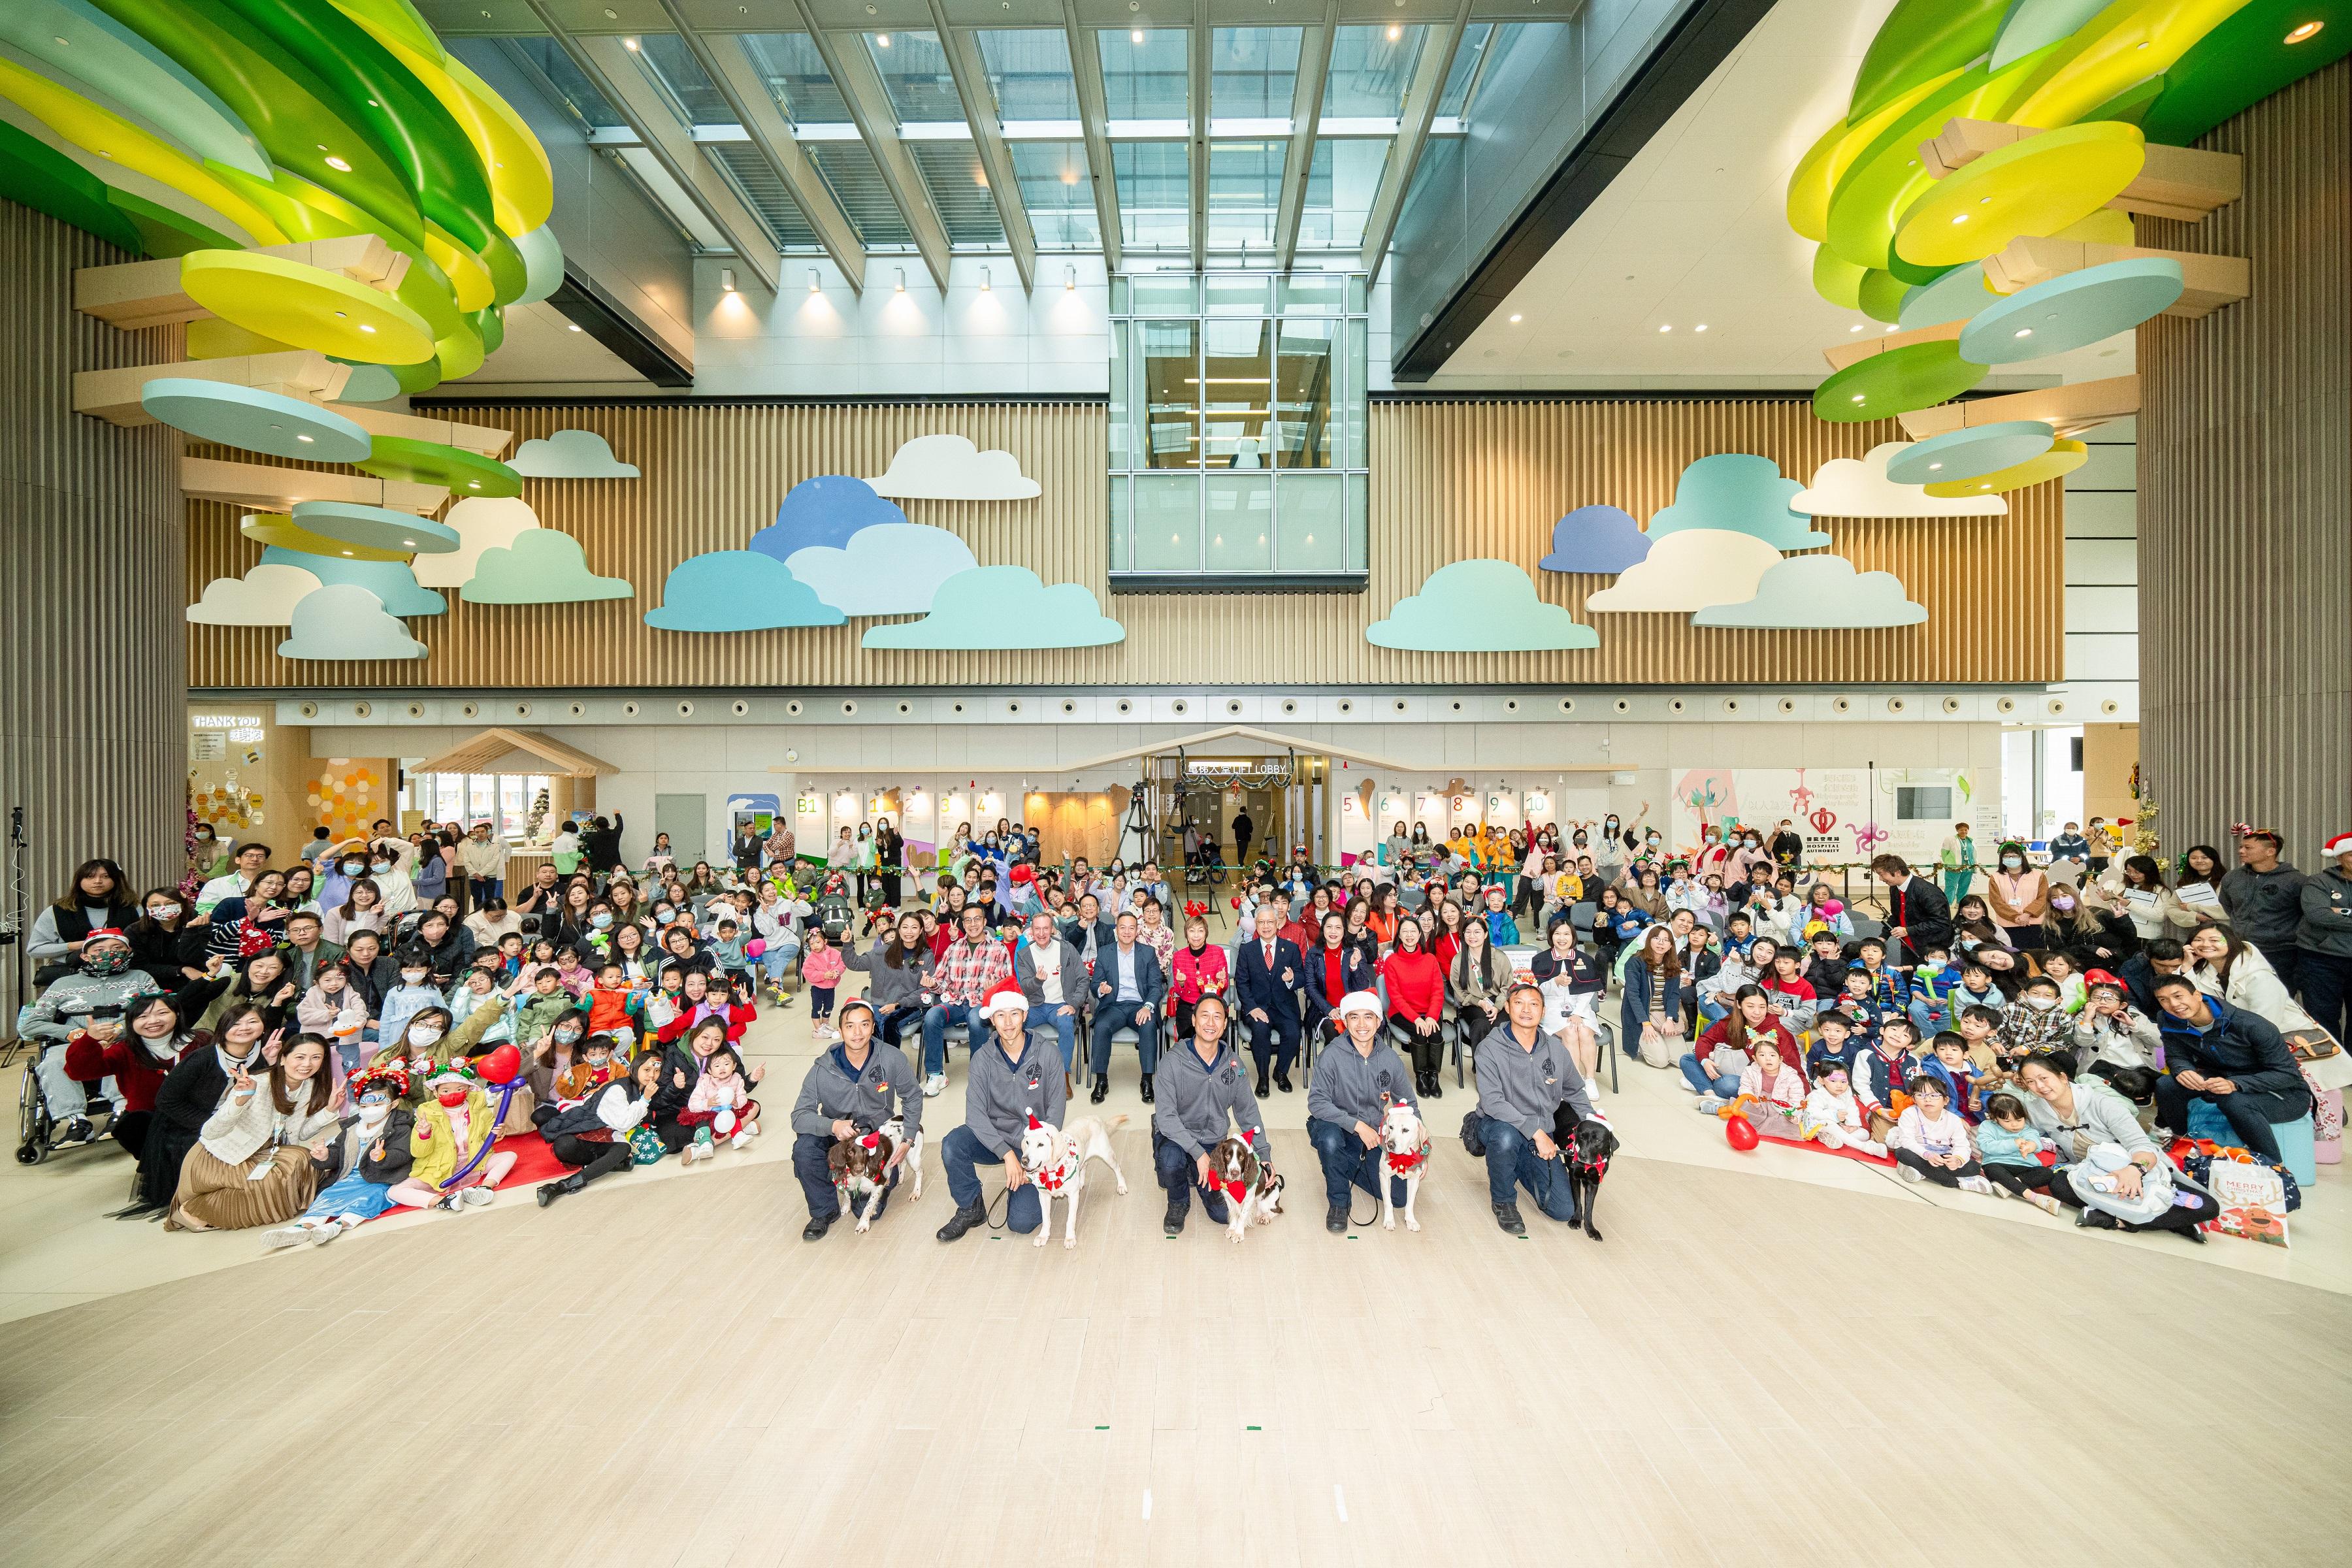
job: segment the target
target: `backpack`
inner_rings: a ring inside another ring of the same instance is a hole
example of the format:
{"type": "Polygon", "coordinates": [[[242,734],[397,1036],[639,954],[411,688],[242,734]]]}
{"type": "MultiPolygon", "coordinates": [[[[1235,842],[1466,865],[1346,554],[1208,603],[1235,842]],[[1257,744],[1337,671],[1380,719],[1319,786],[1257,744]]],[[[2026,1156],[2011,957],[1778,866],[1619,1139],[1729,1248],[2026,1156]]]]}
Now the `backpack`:
{"type": "Polygon", "coordinates": [[[1486,1152],[1478,1124],[1481,1119],[1479,1112],[1474,1110],[1465,1114],[1460,1133],[1460,1138],[1465,1152],[1473,1158],[1483,1158],[1486,1152]]]}

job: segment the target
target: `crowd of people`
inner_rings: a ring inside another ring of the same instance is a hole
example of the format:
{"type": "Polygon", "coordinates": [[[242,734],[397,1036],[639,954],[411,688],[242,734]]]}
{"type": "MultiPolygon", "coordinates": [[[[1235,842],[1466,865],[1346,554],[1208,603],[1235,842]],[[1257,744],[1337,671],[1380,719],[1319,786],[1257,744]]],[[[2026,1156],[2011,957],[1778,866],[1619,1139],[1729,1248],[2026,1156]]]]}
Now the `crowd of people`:
{"type": "Polygon", "coordinates": [[[263,1228],[273,1246],[325,1242],[389,1208],[485,1205],[532,1136],[570,1173],[538,1185],[542,1205],[635,1163],[708,1160],[761,1136],[762,1070],[740,1047],[758,1012],[808,998],[819,1054],[789,1116],[813,1240],[838,1219],[834,1145],[896,1126],[891,1182],[961,1043],[969,1064],[965,1121],[937,1144],[957,1206],[943,1240],[982,1224],[978,1168],[1003,1165],[1013,1229],[1034,1229],[1040,1209],[1017,1155],[1028,1115],[1057,1121],[1078,1092],[1099,1104],[1131,1045],[1173,1235],[1194,1200],[1224,1216],[1207,1152],[1234,1135],[1272,1161],[1258,1110],[1310,1060],[1305,1110],[1335,1229],[1345,1230],[1351,1189],[1374,1193],[1382,1107],[1442,1099],[1444,1065],[1472,1064],[1496,1223],[1517,1234],[1521,1187],[1556,1221],[1575,1217],[1549,1131],[1563,1100],[1593,1115],[1589,1087],[1608,1045],[1677,1074],[1706,1111],[1738,1105],[1793,1141],[1893,1159],[1906,1178],[2076,1210],[2085,1224],[2197,1232],[2214,1203],[2166,1153],[2204,1106],[2256,1157],[2280,1160],[2279,1127],[2342,1111],[2290,1042],[2342,1038],[2352,994],[2352,834],[2329,841],[2315,874],[2285,865],[2277,834],[2241,829],[2231,859],[2200,844],[2167,864],[2098,836],[2061,836],[2044,859],[2007,840],[1979,867],[1969,826],[1958,824],[1932,873],[1887,854],[1871,862],[1877,921],[1845,904],[1842,880],[1808,868],[1793,825],[1711,828],[1696,847],[1670,846],[1640,816],[1433,837],[1401,825],[1375,854],[1333,872],[1294,852],[1255,861],[1226,913],[1178,899],[1156,861],[1046,861],[1022,824],[957,834],[920,869],[887,817],[803,858],[789,827],[736,837],[727,862],[682,864],[663,835],[634,868],[622,858],[620,817],[571,826],[510,900],[505,847],[486,822],[311,840],[293,860],[198,829],[184,884],[139,891],[110,859],[87,861],[30,933],[45,987],[24,1013],[49,1151],[110,1137],[132,1161],[131,1215],[184,1229],[263,1228]]]}

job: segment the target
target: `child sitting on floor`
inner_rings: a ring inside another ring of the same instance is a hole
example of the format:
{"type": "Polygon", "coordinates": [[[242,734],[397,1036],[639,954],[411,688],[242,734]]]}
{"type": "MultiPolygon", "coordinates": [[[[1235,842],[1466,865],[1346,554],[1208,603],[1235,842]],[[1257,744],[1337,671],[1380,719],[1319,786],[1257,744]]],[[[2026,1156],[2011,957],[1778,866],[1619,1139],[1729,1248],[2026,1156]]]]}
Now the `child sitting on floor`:
{"type": "Polygon", "coordinates": [[[1876,1036],[1865,1041],[1864,1049],[1857,1054],[1853,1074],[1854,1091],[1865,1103],[1897,1110],[1909,1072],[1911,1052],[1916,1043],[1916,1033],[1908,1017],[1889,1018],[1876,1036]]]}
{"type": "Polygon", "coordinates": [[[1995,981],[1991,970],[1981,962],[1972,956],[1958,965],[1958,981],[1947,997],[1947,1012],[1956,1018],[1971,1006],[1981,1006],[1992,1012],[1996,1020],[2008,1005],[2008,995],[1995,981]]]}
{"type": "Polygon", "coordinates": [[[408,1175],[390,1187],[387,1196],[395,1205],[456,1210],[462,1205],[480,1206],[494,1201],[496,1186],[516,1162],[514,1153],[492,1152],[475,1157],[497,1137],[496,1122],[475,1068],[460,1060],[437,1068],[426,1081],[430,1096],[418,1105],[408,1144],[413,1162],[408,1175]]]}
{"type": "Polygon", "coordinates": [[[1874,1039],[1886,1020],[1895,1015],[1876,1002],[1873,994],[1873,981],[1865,971],[1858,967],[1846,971],[1842,989],[1833,1002],[1833,1009],[1847,1016],[1856,1032],[1866,1039],[1874,1039]]]}
{"type": "Polygon", "coordinates": [[[2071,1016],[2080,1014],[2087,1000],[2086,982],[2066,953],[2059,952],[2052,952],[2043,955],[2041,963],[2042,974],[2057,984],[2060,995],[2059,1011],[2071,1016]]]}
{"type": "Polygon", "coordinates": [[[1778,1045],[1764,1037],[1751,1037],[1752,1060],[1740,1075],[1738,1094],[1742,1099],[1764,1100],[1772,1110],[1792,1119],[1801,1110],[1807,1094],[1802,1075],[1783,1060],[1778,1045]]]}
{"type": "Polygon", "coordinates": [[[303,1242],[322,1246],[391,1207],[390,1189],[407,1176],[413,1161],[408,1148],[415,1116],[402,1102],[411,1085],[405,1064],[387,1064],[361,1069],[346,1079],[345,1091],[357,1111],[344,1126],[345,1174],[320,1192],[294,1224],[264,1233],[264,1244],[272,1250],[303,1242]]]}
{"type": "Polygon", "coordinates": [[[568,995],[575,1000],[584,998],[594,983],[592,972],[583,964],[575,950],[566,948],[559,955],[556,965],[558,986],[568,995]]]}
{"type": "Polygon", "coordinates": [[[1885,1144],[1871,1137],[1864,1107],[1853,1093],[1849,1074],[1843,1066],[1832,1061],[1825,1065],[1806,1099],[1800,1120],[1801,1135],[1830,1149],[1850,1149],[1877,1156],[1885,1155],[1885,1144]]]}
{"type": "Polygon", "coordinates": [[[569,1110],[586,1100],[597,1089],[622,1078],[622,1068],[614,1062],[615,1042],[605,1034],[591,1034],[582,1045],[578,1058],[553,1079],[554,1102],[559,1110],[569,1110]]]}
{"type": "Polygon", "coordinates": [[[702,1058],[700,1075],[690,1092],[686,1109],[678,1115],[679,1124],[695,1130],[694,1142],[685,1152],[686,1163],[709,1158],[714,1152],[713,1138],[724,1138],[739,1150],[758,1135],[760,1106],[751,1097],[750,1082],[733,1046],[720,1046],[702,1058]]]}
{"type": "Polygon", "coordinates": [[[1913,1102],[1904,1110],[1888,1143],[1906,1182],[1932,1181],[1937,1184],[1990,1195],[1994,1190],[1977,1162],[1968,1125],[1950,1111],[1948,1099],[1940,1081],[1924,1073],[1912,1079],[1906,1086],[1913,1102]]]}
{"type": "Polygon", "coordinates": [[[1964,1120],[1973,1122],[1978,1120],[1975,1089],[1976,1068],[1968,1058],[1967,1042],[1959,1034],[1947,1030],[1935,1036],[1926,1055],[1915,1058],[1914,1071],[1936,1078],[1944,1084],[1950,1105],[1964,1120]]]}
{"type": "Polygon", "coordinates": [[[2006,1009],[2000,1021],[1998,1050],[2013,1065],[2028,1057],[2071,1046],[2074,1022],[2062,1008],[2062,990],[2058,982],[2044,974],[2027,981],[2022,989],[2018,1005],[2006,1009]]]}
{"type": "Polygon", "coordinates": [[[625,1054],[643,1029],[644,988],[627,984],[622,964],[609,960],[602,965],[597,980],[589,995],[589,1027],[592,1033],[610,1037],[616,1049],[625,1054]]]}
{"type": "Polygon", "coordinates": [[[1806,1052],[1804,1061],[1806,1075],[1817,1080],[1832,1065],[1843,1068],[1852,1078],[1862,1055],[1868,1047],[1867,1040],[1854,1030],[1852,1020],[1843,1013],[1824,1013],[1815,1023],[1814,1042],[1806,1052]]]}
{"type": "Polygon", "coordinates": [[[717,972],[731,986],[738,978],[749,979],[752,972],[752,961],[746,952],[747,942],[741,925],[731,916],[722,916],[716,923],[714,938],[709,950],[717,972]]]}
{"type": "Polygon", "coordinates": [[[2039,1180],[2030,1183],[2021,1178],[2046,1170],[2038,1156],[2050,1144],[2033,1131],[2018,1093],[2003,1090],[1988,1095],[1983,1103],[1984,1119],[1976,1131],[1976,1145],[1986,1176],[2001,1194],[2020,1198],[2052,1214],[2060,1213],[2060,1204],[2039,1180]]]}
{"type": "Polygon", "coordinates": [[[1908,1013],[1923,1037],[1930,1037],[1951,1026],[1951,995],[1958,982],[1958,973],[1942,948],[1929,948],[1910,975],[1911,992],[1908,1013]]]}

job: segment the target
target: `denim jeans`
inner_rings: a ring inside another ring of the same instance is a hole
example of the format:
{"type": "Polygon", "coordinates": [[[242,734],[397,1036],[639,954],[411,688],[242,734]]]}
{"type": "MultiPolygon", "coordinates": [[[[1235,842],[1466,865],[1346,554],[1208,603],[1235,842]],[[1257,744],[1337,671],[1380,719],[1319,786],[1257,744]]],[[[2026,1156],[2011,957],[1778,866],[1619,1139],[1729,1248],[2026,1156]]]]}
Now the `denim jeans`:
{"type": "MultiPolygon", "coordinates": [[[[1382,1152],[1376,1146],[1367,1150],[1351,1128],[1309,1117],[1307,1128],[1322,1168],[1329,1205],[1336,1208],[1349,1205],[1350,1186],[1360,1188],[1376,1198],[1381,1194],[1377,1183],[1382,1152]]],[[[1390,1183],[1392,1203],[1401,1206],[1407,1199],[1404,1180],[1392,1176],[1390,1183]]]]}
{"type": "Polygon", "coordinates": [[[1916,1029],[1921,1042],[1931,1042],[1936,1034],[1949,1026],[1948,1004],[1939,1004],[1924,995],[1915,994],[1908,1005],[1907,1016],[1916,1029]]]}
{"type": "Polygon", "coordinates": [[[781,941],[770,942],[762,952],[759,962],[768,980],[781,987],[785,971],[798,957],[801,950],[798,945],[781,941]]]}
{"type": "Polygon", "coordinates": [[[1740,1080],[1738,1075],[1709,1076],[1694,1053],[1685,1053],[1680,1059],[1680,1069],[1686,1081],[1700,1094],[1712,1093],[1727,1100],[1738,1095],[1740,1080]]]}
{"type": "MultiPolygon", "coordinates": [[[[982,1203],[983,1190],[977,1168],[983,1163],[1001,1168],[1002,1159],[991,1153],[967,1126],[958,1125],[941,1141],[940,1152],[950,1195],[960,1208],[982,1203]]],[[[1007,1208],[1007,1228],[1021,1235],[1035,1231],[1044,1221],[1044,1214],[1034,1183],[1026,1183],[1012,1194],[1007,1208]]]]}
{"type": "Polygon", "coordinates": [[[470,906],[478,910],[489,899],[503,899],[503,877],[485,878],[469,878],[470,906]]]}
{"type": "Polygon", "coordinates": [[[1226,1201],[1222,1190],[1201,1185],[1195,1158],[1154,1129],[1152,1135],[1152,1147],[1158,1182],[1180,1213],[1188,1212],[1196,1191],[1201,1197],[1204,1214],[1213,1224],[1227,1224],[1229,1216],[1226,1201]]]}
{"type": "Polygon", "coordinates": [[[925,1014],[922,1024],[924,1072],[928,1076],[944,1075],[946,1062],[945,1030],[951,1026],[963,1025],[975,1035],[984,1031],[985,1026],[974,1017],[974,1009],[967,1005],[942,1003],[932,1005],[925,1014]]]}
{"type": "Polygon", "coordinates": [[[362,1221],[375,1217],[390,1207],[389,1184],[368,1181],[354,1170],[319,1193],[300,1218],[314,1220],[336,1219],[350,1215],[362,1221]]]}
{"type": "Polygon", "coordinates": [[[1480,1131],[1486,1149],[1486,1160],[1492,1204],[1499,1205],[1516,1204],[1517,1187],[1523,1184],[1535,1198],[1538,1208],[1549,1217],[1566,1224],[1577,1218],[1573,1197],[1565,1172],[1557,1159],[1540,1158],[1533,1142],[1510,1124],[1490,1117],[1482,1117],[1480,1131]]]}
{"type": "Polygon", "coordinates": [[[1034,1034],[1044,1033],[1050,1029],[1055,1037],[1066,1072],[1076,1070],[1075,1046],[1078,1019],[1076,1008],[1066,1004],[1043,1005],[1027,1015],[1027,1029],[1034,1034]]]}

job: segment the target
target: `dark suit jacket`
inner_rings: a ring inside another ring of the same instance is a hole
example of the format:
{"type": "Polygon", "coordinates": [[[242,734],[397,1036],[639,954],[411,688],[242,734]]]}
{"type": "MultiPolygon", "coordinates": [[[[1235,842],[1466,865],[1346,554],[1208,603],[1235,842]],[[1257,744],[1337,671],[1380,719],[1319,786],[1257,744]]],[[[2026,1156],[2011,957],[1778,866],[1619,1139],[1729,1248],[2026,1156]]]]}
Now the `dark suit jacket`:
{"type": "Polygon", "coordinates": [[[1888,889],[1888,929],[1906,926],[1909,934],[1896,961],[1914,964],[1929,947],[1949,950],[1954,932],[1949,904],[1941,890],[1924,874],[1915,871],[1906,886],[1888,889]]]}
{"type": "MultiPolygon", "coordinates": [[[[1303,954],[1302,962],[1307,1024],[1317,1026],[1335,1011],[1339,1001],[1350,991],[1374,989],[1375,977],[1371,963],[1358,946],[1349,942],[1342,945],[1339,994],[1328,994],[1327,966],[1322,947],[1318,944],[1303,954]]],[[[1255,940],[1248,945],[1256,947],[1255,940]]]]}
{"type": "MultiPolygon", "coordinates": [[[[1142,1003],[1127,1005],[1130,1013],[1134,1005],[1150,1005],[1157,1019],[1164,1006],[1167,980],[1150,946],[1139,940],[1134,946],[1136,984],[1142,1003]]],[[[1098,953],[1095,970],[1085,991],[1089,1003],[1097,1016],[1114,1007],[1118,984],[1118,946],[1115,936],[1098,953]],[[1103,995],[1098,988],[1106,983],[1114,987],[1112,995],[1103,995]]]]}
{"type": "Polygon", "coordinates": [[[1276,1021],[1297,1016],[1292,992],[1309,984],[1305,958],[1295,942],[1276,937],[1275,960],[1270,970],[1265,957],[1265,943],[1254,934],[1242,943],[1236,954],[1234,984],[1236,1003],[1244,1018],[1251,1008],[1262,1008],[1276,1021]],[[1286,984],[1281,976],[1286,968],[1291,972],[1292,980],[1286,984]]]}

